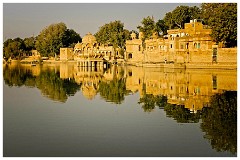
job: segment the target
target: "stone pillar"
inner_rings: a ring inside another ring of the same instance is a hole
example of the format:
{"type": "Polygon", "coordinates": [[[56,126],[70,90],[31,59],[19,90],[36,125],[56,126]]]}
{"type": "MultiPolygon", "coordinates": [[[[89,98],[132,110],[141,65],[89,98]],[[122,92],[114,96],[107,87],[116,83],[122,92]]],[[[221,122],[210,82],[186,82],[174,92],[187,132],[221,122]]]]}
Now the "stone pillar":
{"type": "Polygon", "coordinates": [[[103,61],[99,62],[99,65],[100,71],[103,71],[103,61]]]}
{"type": "Polygon", "coordinates": [[[89,60],[87,63],[88,68],[89,67],[91,67],[91,62],[89,60]]]}
{"type": "Polygon", "coordinates": [[[91,64],[92,68],[95,67],[95,63],[96,62],[92,61],[92,66],[91,64]]]}

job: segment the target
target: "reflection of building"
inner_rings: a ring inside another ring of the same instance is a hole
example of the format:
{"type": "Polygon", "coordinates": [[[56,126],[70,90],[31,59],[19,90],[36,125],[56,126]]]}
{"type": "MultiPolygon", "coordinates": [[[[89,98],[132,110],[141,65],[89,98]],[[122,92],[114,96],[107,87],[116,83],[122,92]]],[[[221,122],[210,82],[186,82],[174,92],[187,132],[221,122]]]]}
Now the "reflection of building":
{"type": "MultiPolygon", "coordinates": [[[[76,83],[81,84],[81,90],[83,94],[86,98],[90,100],[94,98],[98,91],[100,82],[104,81],[105,82],[109,82],[113,80],[115,78],[119,78],[121,73],[122,68],[118,68],[115,66],[113,66],[107,69],[106,71],[102,70],[92,70],[91,68],[87,67],[80,67],[76,65],[75,64],[73,69],[71,69],[71,70],[73,74],[71,74],[75,80],[76,83]]],[[[65,68],[64,70],[60,70],[60,75],[62,75],[67,72],[65,68]]]]}
{"type": "Polygon", "coordinates": [[[185,107],[193,111],[201,110],[203,106],[208,104],[211,96],[216,93],[220,93],[225,90],[230,90],[237,91],[237,74],[235,70],[222,71],[214,70],[203,71],[199,70],[177,70],[158,68],[143,68],[128,66],[126,70],[126,74],[127,76],[126,81],[126,85],[127,89],[133,92],[139,91],[141,98],[144,94],[162,95],[167,96],[168,102],[172,104],[185,105],[185,107]],[[145,93],[143,91],[145,88],[145,93]]]}
{"type": "Polygon", "coordinates": [[[95,96],[97,93],[98,87],[98,83],[93,83],[95,82],[91,80],[89,81],[84,81],[84,83],[82,83],[82,88],[81,86],[82,93],[87,99],[92,100],[95,96]]]}
{"type": "Polygon", "coordinates": [[[75,77],[74,76],[74,72],[75,72],[74,68],[74,64],[70,63],[62,63],[58,64],[60,65],[60,78],[63,79],[67,79],[75,77]]]}
{"type": "Polygon", "coordinates": [[[146,66],[148,62],[149,63],[158,63],[158,65],[162,66],[166,63],[174,63],[176,67],[181,67],[176,64],[184,64],[182,67],[192,68],[202,66],[209,67],[209,65],[212,67],[220,65],[228,66],[232,66],[236,68],[237,60],[237,48],[222,48],[222,44],[217,45],[212,41],[211,34],[212,30],[203,25],[201,21],[195,19],[190,21],[190,23],[185,23],[184,29],[176,29],[168,30],[168,34],[159,39],[158,34],[154,33],[151,38],[144,41],[144,44],[141,39],[142,38],[136,39],[133,33],[130,40],[126,40],[126,53],[125,58],[127,61],[127,63],[134,64],[140,64],[140,66],[143,62],[146,66]]]}

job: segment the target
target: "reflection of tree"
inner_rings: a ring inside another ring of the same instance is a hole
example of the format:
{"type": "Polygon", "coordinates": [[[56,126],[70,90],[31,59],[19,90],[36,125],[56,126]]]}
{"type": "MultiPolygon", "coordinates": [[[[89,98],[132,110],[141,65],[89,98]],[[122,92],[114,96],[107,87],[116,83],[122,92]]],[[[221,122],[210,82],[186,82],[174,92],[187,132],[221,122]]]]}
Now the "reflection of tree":
{"type": "Polygon", "coordinates": [[[237,93],[236,91],[232,92],[228,91],[221,94],[217,94],[212,97],[210,103],[210,108],[204,108],[202,111],[202,120],[201,129],[206,133],[204,137],[209,140],[213,148],[220,152],[225,151],[230,151],[230,152],[235,154],[237,151],[237,93]]]}
{"type": "Polygon", "coordinates": [[[190,111],[182,105],[168,104],[164,107],[164,111],[165,110],[167,116],[172,118],[178,122],[179,123],[195,123],[199,122],[200,116],[200,112],[194,113],[190,113],[190,111]]]}
{"type": "Polygon", "coordinates": [[[25,84],[25,83],[32,87],[33,87],[36,85],[32,82],[35,78],[32,74],[30,70],[27,70],[19,66],[13,67],[9,67],[11,66],[6,65],[3,70],[3,77],[6,85],[7,84],[9,86],[17,86],[19,87],[25,84]]]}
{"type": "Polygon", "coordinates": [[[54,100],[64,102],[66,101],[68,96],[73,95],[79,90],[80,86],[76,84],[74,80],[67,80],[69,79],[62,80],[58,74],[56,74],[54,70],[49,70],[49,69],[45,71],[42,71],[38,77],[36,79],[36,86],[41,90],[43,94],[54,100]]]}
{"type": "Polygon", "coordinates": [[[145,113],[146,112],[151,112],[155,107],[155,99],[154,95],[150,94],[144,94],[142,98],[141,97],[139,102],[138,102],[139,104],[143,103],[142,107],[145,113]]]}
{"type": "Polygon", "coordinates": [[[164,110],[169,118],[170,117],[171,117],[179,123],[195,123],[199,122],[200,116],[200,112],[194,113],[190,113],[190,111],[182,106],[167,103],[167,97],[162,95],[159,95],[155,96],[152,94],[144,94],[142,98],[141,97],[138,103],[141,104],[143,104],[142,107],[145,112],[151,112],[154,108],[155,110],[155,106],[157,106],[160,108],[164,108],[164,110]]]}
{"type": "Polygon", "coordinates": [[[98,91],[102,97],[108,101],[113,102],[117,104],[121,104],[124,99],[124,96],[128,94],[128,91],[126,89],[126,83],[124,78],[119,78],[121,79],[114,78],[112,81],[108,82],[101,81],[99,84],[99,88],[98,91]]]}
{"type": "Polygon", "coordinates": [[[63,102],[67,101],[67,97],[73,95],[79,90],[80,86],[72,79],[68,79],[62,80],[59,75],[53,70],[48,69],[44,71],[41,71],[39,76],[33,76],[31,71],[30,69],[26,69],[23,67],[19,66],[12,68],[11,68],[7,66],[4,68],[3,75],[5,83],[6,84],[10,86],[21,86],[23,85],[31,87],[36,87],[41,90],[42,93],[52,99],[55,100],[63,102]]]}
{"type": "Polygon", "coordinates": [[[165,96],[159,95],[155,96],[152,94],[144,94],[142,98],[141,97],[138,103],[141,104],[141,103],[143,104],[142,107],[145,112],[150,112],[156,107],[154,106],[159,106],[159,108],[160,108],[164,107],[167,103],[167,97],[165,96]]]}
{"type": "Polygon", "coordinates": [[[155,102],[158,107],[161,108],[165,107],[165,106],[167,103],[167,96],[157,95],[155,98],[155,102]]]}

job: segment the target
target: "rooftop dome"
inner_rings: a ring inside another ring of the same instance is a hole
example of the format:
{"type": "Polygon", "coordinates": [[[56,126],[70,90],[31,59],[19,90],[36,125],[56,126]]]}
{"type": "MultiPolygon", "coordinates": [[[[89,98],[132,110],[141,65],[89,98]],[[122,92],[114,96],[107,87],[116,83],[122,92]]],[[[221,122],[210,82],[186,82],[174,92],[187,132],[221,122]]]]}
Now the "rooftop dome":
{"type": "Polygon", "coordinates": [[[90,32],[84,36],[82,40],[83,41],[81,42],[86,44],[87,43],[92,43],[90,44],[96,43],[96,39],[95,36],[93,36],[90,32]]]}
{"type": "Polygon", "coordinates": [[[78,42],[75,46],[74,48],[77,49],[81,49],[82,45],[82,44],[78,42]]]}

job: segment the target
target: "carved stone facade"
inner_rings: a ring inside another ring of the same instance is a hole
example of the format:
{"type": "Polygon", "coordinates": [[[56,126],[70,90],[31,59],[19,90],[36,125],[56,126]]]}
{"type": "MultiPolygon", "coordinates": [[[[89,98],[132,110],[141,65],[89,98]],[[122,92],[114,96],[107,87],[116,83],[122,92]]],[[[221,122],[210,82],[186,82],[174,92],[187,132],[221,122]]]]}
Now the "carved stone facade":
{"type": "Polygon", "coordinates": [[[97,43],[95,36],[94,36],[90,33],[89,33],[83,37],[82,42],[83,43],[77,43],[74,48],[74,60],[77,60],[87,58],[103,58],[109,61],[114,59],[115,55],[115,52],[113,46],[111,46],[101,45],[97,43]]]}

